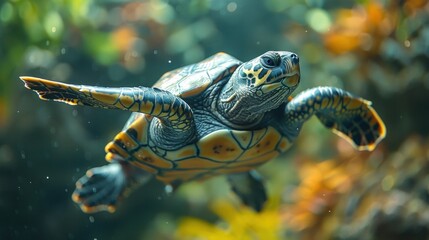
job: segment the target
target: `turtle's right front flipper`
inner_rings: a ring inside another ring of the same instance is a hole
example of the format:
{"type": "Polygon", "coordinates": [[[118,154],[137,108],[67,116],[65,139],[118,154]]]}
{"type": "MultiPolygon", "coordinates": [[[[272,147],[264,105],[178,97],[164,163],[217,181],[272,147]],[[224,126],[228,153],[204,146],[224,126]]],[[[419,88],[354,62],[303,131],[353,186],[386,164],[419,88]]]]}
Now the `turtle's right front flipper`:
{"type": "Polygon", "coordinates": [[[71,105],[83,105],[111,109],[118,109],[149,114],[162,120],[162,123],[166,125],[173,130],[183,133],[194,127],[192,110],[188,104],[180,98],[169,92],[155,88],[139,87],[128,88],[124,87],[120,88],[114,88],[67,84],[33,77],[21,77],[21,80],[24,81],[26,87],[37,92],[40,98],[44,100],[50,100],[64,102],[71,105]]]}

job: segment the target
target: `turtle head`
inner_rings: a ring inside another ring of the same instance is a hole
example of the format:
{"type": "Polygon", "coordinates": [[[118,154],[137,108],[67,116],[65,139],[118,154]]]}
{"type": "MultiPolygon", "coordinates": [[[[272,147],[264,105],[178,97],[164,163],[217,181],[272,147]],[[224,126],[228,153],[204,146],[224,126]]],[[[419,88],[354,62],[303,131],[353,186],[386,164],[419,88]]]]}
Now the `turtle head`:
{"type": "Polygon", "coordinates": [[[254,93],[259,96],[270,95],[274,92],[280,91],[281,95],[290,94],[298,85],[300,79],[299,58],[295,53],[282,51],[274,52],[276,51],[270,51],[250,61],[245,63],[239,68],[237,72],[239,80],[238,85],[245,85],[250,90],[253,88],[254,93]]]}
{"type": "Polygon", "coordinates": [[[289,96],[297,87],[300,81],[300,74],[299,59],[296,53],[284,51],[269,51],[249,61],[244,63],[238,67],[227,84],[224,88],[219,101],[224,102],[225,111],[224,115],[228,121],[236,122],[239,124],[245,124],[260,118],[263,113],[278,107],[287,100],[289,96]]]}

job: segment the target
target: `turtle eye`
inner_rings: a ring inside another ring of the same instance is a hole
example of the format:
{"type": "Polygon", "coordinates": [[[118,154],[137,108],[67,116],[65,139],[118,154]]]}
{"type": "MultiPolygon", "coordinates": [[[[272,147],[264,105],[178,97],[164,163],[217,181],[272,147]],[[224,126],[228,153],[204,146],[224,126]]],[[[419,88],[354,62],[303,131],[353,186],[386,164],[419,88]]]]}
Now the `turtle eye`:
{"type": "Polygon", "coordinates": [[[278,54],[274,53],[272,54],[266,54],[266,55],[261,57],[261,63],[264,67],[269,68],[273,68],[279,65],[281,60],[278,54]]]}

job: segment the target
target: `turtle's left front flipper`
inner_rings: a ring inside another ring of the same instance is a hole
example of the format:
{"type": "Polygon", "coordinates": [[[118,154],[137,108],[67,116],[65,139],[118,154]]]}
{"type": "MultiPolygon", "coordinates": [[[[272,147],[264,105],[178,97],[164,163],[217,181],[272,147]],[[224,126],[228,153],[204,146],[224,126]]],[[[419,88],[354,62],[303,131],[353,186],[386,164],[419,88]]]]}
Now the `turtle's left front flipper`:
{"type": "Polygon", "coordinates": [[[162,124],[167,125],[167,127],[182,134],[194,127],[193,116],[190,106],[184,101],[173,94],[167,91],[155,88],[139,87],[125,87],[117,88],[67,84],[33,77],[19,77],[24,81],[26,88],[36,91],[41,99],[63,102],[72,105],[82,105],[102,108],[127,110],[128,111],[145,113],[162,120],[162,124]]]}
{"type": "Polygon", "coordinates": [[[380,141],[385,137],[386,131],[384,123],[374,109],[370,106],[371,102],[354,96],[347,92],[337,88],[329,87],[318,87],[303,92],[286,104],[283,126],[286,135],[295,138],[298,134],[303,123],[310,118],[313,114],[317,116],[322,123],[328,128],[332,129],[335,133],[344,138],[355,146],[359,150],[373,150],[380,141]]]}

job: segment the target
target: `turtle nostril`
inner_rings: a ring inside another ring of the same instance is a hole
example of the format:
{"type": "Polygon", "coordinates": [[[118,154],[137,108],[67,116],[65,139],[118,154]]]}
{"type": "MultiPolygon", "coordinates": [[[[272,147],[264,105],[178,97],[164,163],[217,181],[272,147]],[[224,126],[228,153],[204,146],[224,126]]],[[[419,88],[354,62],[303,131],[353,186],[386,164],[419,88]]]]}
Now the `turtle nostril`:
{"type": "Polygon", "coordinates": [[[298,64],[299,62],[299,58],[297,54],[293,54],[292,53],[291,58],[293,64],[298,64]]]}

